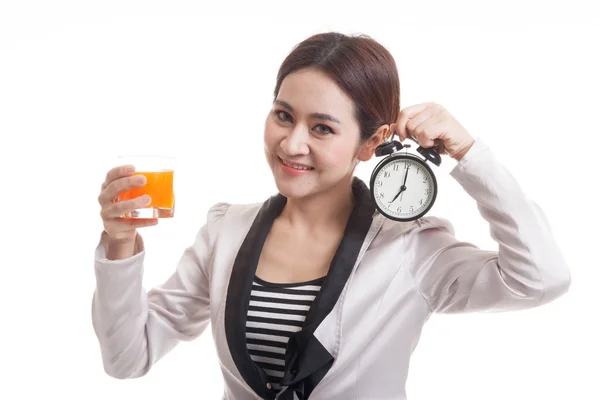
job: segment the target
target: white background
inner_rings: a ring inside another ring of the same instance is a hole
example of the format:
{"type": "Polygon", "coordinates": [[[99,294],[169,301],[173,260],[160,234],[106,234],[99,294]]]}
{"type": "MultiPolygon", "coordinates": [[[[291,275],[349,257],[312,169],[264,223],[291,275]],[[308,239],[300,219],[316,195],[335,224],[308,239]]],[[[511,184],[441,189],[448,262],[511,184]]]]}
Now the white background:
{"type": "MultiPolygon", "coordinates": [[[[311,34],[328,30],[369,34],[388,48],[396,58],[400,74],[402,107],[430,100],[444,105],[475,135],[483,139],[520,181],[527,193],[543,207],[573,273],[570,293],[546,307],[515,313],[433,317],[426,326],[412,362],[407,389],[410,399],[597,399],[600,350],[596,292],[599,279],[596,185],[598,180],[599,28],[592,2],[443,2],[403,1],[377,2],[233,2],[205,5],[200,2],[64,1],[33,2],[0,0],[0,125],[1,209],[0,308],[0,399],[59,398],[98,399],[162,398],[219,399],[223,384],[209,329],[195,342],[181,344],[141,379],[121,381],[105,376],[91,323],[90,306],[94,288],[93,255],[102,227],[96,198],[105,174],[121,152],[169,153],[178,156],[176,218],[143,231],[148,250],[144,281],[147,288],[165,280],[205,219],[207,208],[218,201],[261,202],[276,191],[262,151],[263,123],[269,109],[278,66],[295,44],[311,34]]],[[[486,248],[496,248],[474,203],[448,174],[455,161],[445,158],[437,172],[441,192],[431,213],[452,219],[459,238],[486,248]]],[[[357,176],[368,179],[376,159],[358,167],[357,176]]]]}

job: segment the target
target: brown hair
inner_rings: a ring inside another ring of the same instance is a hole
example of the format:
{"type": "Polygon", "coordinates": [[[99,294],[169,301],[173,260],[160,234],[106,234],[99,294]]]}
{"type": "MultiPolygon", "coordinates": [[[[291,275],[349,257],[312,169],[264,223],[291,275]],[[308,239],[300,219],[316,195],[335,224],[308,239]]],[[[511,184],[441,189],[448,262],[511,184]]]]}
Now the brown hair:
{"type": "Polygon", "coordinates": [[[278,73],[274,95],[276,99],[282,82],[287,75],[301,69],[308,68],[316,68],[324,72],[338,84],[354,102],[355,108],[355,117],[359,124],[361,141],[365,141],[382,125],[396,122],[400,109],[400,89],[398,73],[395,61],[391,54],[378,42],[366,35],[360,35],[350,36],[335,32],[328,32],[314,35],[297,44],[281,65],[278,73]]]}

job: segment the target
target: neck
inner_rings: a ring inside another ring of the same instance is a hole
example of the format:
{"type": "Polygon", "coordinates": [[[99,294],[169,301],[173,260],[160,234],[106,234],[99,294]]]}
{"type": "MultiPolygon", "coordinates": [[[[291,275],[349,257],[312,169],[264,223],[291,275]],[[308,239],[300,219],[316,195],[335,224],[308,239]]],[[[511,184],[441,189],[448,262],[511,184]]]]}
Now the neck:
{"type": "Polygon", "coordinates": [[[337,185],[325,192],[312,196],[300,199],[288,198],[285,206],[280,216],[281,219],[296,229],[302,231],[311,231],[324,229],[343,229],[345,226],[354,206],[354,197],[351,185],[353,177],[351,175],[348,179],[344,179],[337,185]]]}

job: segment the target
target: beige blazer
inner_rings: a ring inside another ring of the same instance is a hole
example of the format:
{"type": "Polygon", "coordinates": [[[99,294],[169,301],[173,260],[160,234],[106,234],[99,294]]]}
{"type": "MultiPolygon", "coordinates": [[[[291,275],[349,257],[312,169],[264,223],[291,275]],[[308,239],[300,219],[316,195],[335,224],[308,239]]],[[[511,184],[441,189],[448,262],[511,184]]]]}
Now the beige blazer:
{"type": "Polygon", "coordinates": [[[321,290],[309,312],[303,329],[291,337],[286,353],[285,392],[277,393],[268,387],[265,375],[251,360],[245,345],[245,322],[252,281],[263,244],[273,221],[285,205],[286,198],[278,194],[259,204],[216,204],[210,208],[206,222],[199,231],[193,245],[184,252],[171,277],[163,284],[146,292],[142,286],[145,251],[142,237],[138,237],[139,252],[130,258],[116,261],[107,260],[102,245],[98,245],[95,252],[96,289],[93,295],[92,318],[106,373],[120,379],[141,377],[179,342],[196,339],[210,323],[225,382],[223,399],[236,400],[259,399],[309,399],[321,400],[376,399],[406,399],[405,385],[411,354],[418,342],[423,326],[432,313],[460,313],[493,310],[517,310],[540,306],[566,293],[570,284],[570,272],[541,209],[527,197],[513,176],[494,157],[494,153],[478,138],[468,153],[451,171],[451,175],[476,202],[481,215],[489,224],[491,237],[499,244],[496,251],[484,250],[456,238],[451,222],[431,215],[409,223],[394,222],[377,213],[366,184],[355,177],[353,188],[356,204],[321,290]]]}

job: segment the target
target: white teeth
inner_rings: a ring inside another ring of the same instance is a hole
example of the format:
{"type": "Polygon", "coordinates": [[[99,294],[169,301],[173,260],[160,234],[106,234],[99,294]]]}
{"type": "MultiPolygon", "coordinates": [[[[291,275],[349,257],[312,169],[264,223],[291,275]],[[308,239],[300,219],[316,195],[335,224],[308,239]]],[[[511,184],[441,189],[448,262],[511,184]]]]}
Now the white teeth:
{"type": "Polygon", "coordinates": [[[310,170],[314,168],[302,166],[298,165],[290,164],[282,160],[283,164],[289,167],[300,170],[310,170]]]}

